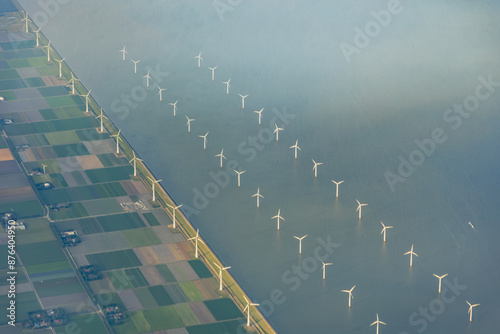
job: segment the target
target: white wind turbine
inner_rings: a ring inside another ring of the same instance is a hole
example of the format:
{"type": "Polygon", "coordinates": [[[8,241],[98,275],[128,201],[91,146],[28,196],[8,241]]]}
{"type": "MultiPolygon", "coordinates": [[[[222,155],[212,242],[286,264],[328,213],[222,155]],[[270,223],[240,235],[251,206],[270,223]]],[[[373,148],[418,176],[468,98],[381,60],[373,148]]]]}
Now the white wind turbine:
{"type": "Polygon", "coordinates": [[[29,32],[28,27],[28,22],[33,22],[28,18],[28,14],[26,11],[25,16],[21,21],[21,22],[25,21],[26,22],[25,27],[25,32],[27,33],[29,32]]]}
{"type": "Polygon", "coordinates": [[[86,107],[86,111],[84,112],[88,113],[89,111],[88,107],[89,103],[88,105],[90,98],[89,100],[90,91],[91,93],[90,89],[86,95],[82,95],[80,96],[85,97],[86,107]]]}
{"type": "Polygon", "coordinates": [[[122,60],[125,61],[125,55],[129,53],[126,51],[126,46],[124,46],[123,49],[122,49],[117,52],[121,52],[122,54],[122,60]]]}
{"type": "Polygon", "coordinates": [[[318,166],[324,164],[322,163],[317,163],[313,158],[312,160],[314,164],[313,169],[313,170],[315,174],[315,178],[317,178],[317,174],[318,166]]]}
{"type": "Polygon", "coordinates": [[[238,94],[242,99],[242,108],[244,111],[245,107],[245,98],[249,96],[248,94],[246,95],[238,94]]]}
{"type": "Polygon", "coordinates": [[[249,303],[249,301],[244,297],[243,297],[245,300],[247,304],[245,308],[244,307],[244,311],[247,311],[247,327],[251,326],[250,325],[250,306],[258,306],[261,304],[255,303],[249,303]]]}
{"type": "Polygon", "coordinates": [[[241,171],[241,172],[234,170],[235,174],[236,172],[238,176],[238,189],[240,186],[240,178],[241,174],[245,173],[247,171],[241,171]]]}
{"type": "Polygon", "coordinates": [[[302,150],[301,149],[298,145],[298,140],[296,140],[296,143],[289,148],[292,149],[293,147],[295,154],[295,160],[297,160],[298,150],[302,150]]]}
{"type": "Polygon", "coordinates": [[[73,75],[73,73],[71,73],[72,78],[70,79],[69,83],[71,84],[72,88],[72,93],[74,96],[75,92],[75,81],[79,81],[79,79],[76,79],[73,75]]]}
{"type": "Polygon", "coordinates": [[[204,243],[199,237],[199,229],[197,229],[196,236],[191,238],[187,239],[188,241],[193,240],[195,240],[195,258],[198,258],[198,241],[202,243],[204,243]]]}
{"type": "Polygon", "coordinates": [[[137,161],[142,161],[142,159],[137,158],[135,154],[135,151],[133,151],[133,158],[128,162],[131,163],[133,162],[134,172],[134,176],[137,176],[137,161]]]}
{"type": "Polygon", "coordinates": [[[162,99],[162,91],[166,91],[168,89],[164,88],[160,88],[157,84],[157,88],[159,89],[159,93],[158,93],[160,101],[161,103],[162,99]]]}
{"type": "Polygon", "coordinates": [[[53,59],[59,63],[59,77],[62,77],[62,61],[63,63],[66,58],[62,58],[61,60],[53,59]]]}
{"type": "Polygon", "coordinates": [[[280,208],[278,211],[278,214],[270,218],[273,219],[277,219],[277,228],[278,232],[280,228],[280,220],[286,221],[285,220],[282,216],[281,218],[280,212],[280,208]]]}
{"type": "Polygon", "coordinates": [[[466,301],[469,306],[468,312],[470,315],[470,322],[472,322],[472,314],[473,308],[478,306],[481,304],[473,304],[473,305],[466,300],[466,301]]]}
{"type": "Polygon", "coordinates": [[[220,157],[220,168],[224,167],[223,166],[223,159],[227,159],[226,158],[223,154],[223,148],[220,153],[214,156],[216,157],[220,157]]]}
{"type": "Polygon", "coordinates": [[[381,234],[383,234],[383,241],[385,244],[386,240],[386,230],[394,227],[392,226],[388,226],[384,225],[384,224],[381,220],[381,223],[383,227],[382,232],[381,230],[381,234]]]}
{"type": "Polygon", "coordinates": [[[43,173],[44,174],[46,174],[46,169],[47,165],[43,164],[42,163],[43,173]]]}
{"type": "Polygon", "coordinates": [[[340,197],[338,196],[339,190],[339,185],[344,182],[344,180],[340,181],[336,182],[338,181],[331,180],[332,182],[336,184],[336,198],[340,197]]]}
{"type": "Polygon", "coordinates": [[[186,115],[185,117],[187,118],[187,122],[186,125],[188,129],[188,133],[190,133],[190,126],[191,122],[197,120],[195,119],[191,119],[186,115]]]}
{"type": "Polygon", "coordinates": [[[141,60],[137,60],[137,61],[131,59],[131,60],[134,64],[134,74],[137,74],[137,65],[140,61],[141,63],[141,60]]]}
{"type": "Polygon", "coordinates": [[[119,154],[119,142],[122,141],[123,141],[120,137],[121,129],[119,129],[118,133],[115,135],[111,135],[111,137],[115,137],[116,139],[116,154],[119,154]]]}
{"type": "Polygon", "coordinates": [[[369,204],[364,204],[360,203],[356,198],[356,202],[358,203],[358,207],[357,207],[356,211],[359,211],[359,220],[361,220],[362,214],[362,208],[363,206],[367,206],[369,204]]]}
{"type": "Polygon", "coordinates": [[[341,290],[341,292],[344,292],[349,294],[349,298],[348,303],[349,309],[351,306],[351,299],[353,299],[352,293],[353,289],[357,286],[355,285],[349,290],[341,290]]]}
{"type": "Polygon", "coordinates": [[[227,82],[223,82],[221,83],[226,84],[226,86],[227,96],[229,93],[230,83],[231,79],[230,78],[227,82]]]}
{"type": "Polygon", "coordinates": [[[323,280],[325,280],[326,276],[326,266],[331,265],[333,265],[333,263],[325,263],[322,261],[321,261],[323,265],[322,267],[323,275],[323,280]]]}
{"type": "Polygon", "coordinates": [[[203,138],[203,142],[204,150],[206,149],[207,137],[207,135],[210,133],[208,132],[204,135],[199,135],[200,138],[203,138]]]}
{"type": "Polygon", "coordinates": [[[104,132],[103,125],[103,118],[108,119],[108,117],[106,117],[103,113],[103,111],[101,107],[101,111],[100,115],[95,117],[96,119],[100,119],[100,132],[102,133],[104,132]]]}
{"type": "Polygon", "coordinates": [[[176,106],[178,102],[178,101],[177,99],[174,103],[170,103],[168,104],[173,106],[173,112],[175,118],[176,114],[177,106],[176,106]]]}
{"type": "Polygon", "coordinates": [[[182,208],[182,204],[177,206],[172,206],[168,204],[166,205],[171,208],[173,211],[173,227],[175,230],[176,226],[176,210],[178,210],[181,206],[182,208]]]}
{"type": "Polygon", "coordinates": [[[148,178],[152,183],[152,190],[153,196],[152,201],[154,202],[156,201],[155,192],[155,184],[156,184],[162,181],[161,179],[159,180],[154,180],[148,176],[148,178]]]}
{"type": "Polygon", "coordinates": [[[278,143],[279,135],[279,131],[283,131],[284,130],[283,128],[279,128],[276,124],[277,123],[274,123],[275,127],[275,131],[274,129],[273,133],[276,133],[276,140],[278,143]]]}
{"type": "Polygon", "coordinates": [[[215,266],[219,269],[219,280],[220,282],[219,291],[222,291],[223,287],[223,285],[222,272],[231,268],[231,266],[224,267],[220,267],[219,265],[214,262],[213,262],[215,266]]]}
{"type": "Polygon", "coordinates": [[[379,326],[380,324],[387,325],[387,324],[379,320],[379,317],[377,312],[377,320],[370,325],[371,326],[376,325],[376,334],[379,334],[379,326]]]}
{"type": "Polygon", "coordinates": [[[309,235],[305,235],[301,237],[293,236],[295,238],[298,240],[299,240],[299,254],[301,254],[302,242],[303,239],[309,235]]]}
{"type": "Polygon", "coordinates": [[[34,31],[36,35],[36,45],[37,47],[41,46],[39,44],[39,33],[41,29],[40,27],[38,30],[34,31]]]}
{"type": "Polygon", "coordinates": [[[432,275],[439,279],[438,286],[438,292],[440,295],[441,291],[441,287],[442,279],[447,276],[449,275],[447,274],[443,274],[445,275],[440,276],[436,274],[434,274],[432,275]]]}
{"type": "Polygon", "coordinates": [[[42,46],[42,48],[47,48],[47,62],[50,62],[50,52],[51,46],[50,48],[51,43],[50,39],[47,46],[42,46]]]}
{"type": "Polygon", "coordinates": [[[412,267],[412,261],[413,255],[417,256],[418,258],[418,256],[413,250],[414,246],[412,243],[411,250],[405,253],[404,254],[404,255],[408,255],[409,253],[410,257],[410,267],[412,267]]]}
{"type": "Polygon", "coordinates": [[[149,70],[146,75],[142,77],[145,78],[146,78],[147,87],[149,87],[149,80],[151,79],[149,70]]]}
{"type": "Polygon", "coordinates": [[[207,67],[211,70],[212,74],[211,77],[213,82],[214,80],[214,72],[217,67],[216,65],[215,67],[211,68],[212,67],[207,67]]]}
{"type": "Polygon", "coordinates": [[[258,115],[259,119],[258,117],[259,123],[259,125],[261,125],[262,113],[262,111],[265,109],[263,108],[259,111],[254,111],[255,114],[256,112],[259,116],[258,115]]]}
{"type": "Polygon", "coordinates": [[[259,208],[260,204],[259,200],[260,198],[264,198],[260,193],[260,187],[258,187],[258,189],[257,193],[251,196],[252,197],[256,197],[257,199],[257,208],[259,208]]]}
{"type": "Polygon", "coordinates": [[[198,68],[200,68],[201,62],[203,60],[201,56],[201,52],[200,51],[199,55],[194,57],[196,59],[198,59],[198,68]]]}

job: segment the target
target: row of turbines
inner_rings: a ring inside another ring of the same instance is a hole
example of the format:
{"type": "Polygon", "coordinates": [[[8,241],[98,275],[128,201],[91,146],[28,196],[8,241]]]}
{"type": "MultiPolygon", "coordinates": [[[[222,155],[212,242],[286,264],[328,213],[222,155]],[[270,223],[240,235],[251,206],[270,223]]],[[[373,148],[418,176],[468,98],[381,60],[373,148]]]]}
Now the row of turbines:
{"type": "MultiPolygon", "coordinates": [[[[413,256],[418,257],[418,255],[414,250],[414,245],[412,245],[410,250],[404,253],[405,256],[409,255],[409,266],[413,267],[413,256]]],[[[280,222],[285,221],[281,214],[281,209],[278,209],[277,214],[270,219],[276,219],[277,226],[277,230],[280,230],[280,222]]],[[[355,285],[350,289],[340,291],[348,294],[348,307],[351,307],[355,285]]],[[[265,197],[260,192],[260,186],[256,191],[258,192],[250,196],[256,198],[256,207],[260,208],[260,199],[265,197]]],[[[362,217],[362,208],[368,204],[359,202],[356,198],[357,205],[356,210],[360,221],[362,217]]],[[[257,306],[260,304],[252,303],[245,299],[247,303],[245,310],[247,312],[247,325],[250,326],[250,319],[249,312],[250,306],[257,306]]],[[[203,242],[199,237],[199,229],[196,236],[189,239],[195,241],[195,257],[198,258],[198,241],[203,242]]],[[[223,160],[227,159],[224,154],[224,149],[214,156],[219,159],[219,166],[223,169],[223,160]]],[[[298,158],[298,151],[302,151],[298,144],[298,139],[295,144],[289,147],[293,151],[295,160],[298,158]]],[[[387,230],[394,227],[386,225],[381,221],[382,229],[380,233],[383,235],[383,241],[385,244],[387,230]]],[[[433,274],[438,280],[438,293],[441,293],[442,279],[449,275],[447,274],[441,275],[433,274]]],[[[318,167],[324,163],[317,162],[312,158],[314,177],[317,178],[318,174],[318,167]]],[[[381,322],[377,313],[376,320],[369,326],[376,326],[376,332],[379,333],[379,325],[387,325],[383,322],[381,322]]],[[[221,267],[216,264],[219,271],[220,290],[222,290],[222,272],[232,267],[221,267]]],[[[467,301],[468,307],[469,321],[472,322],[472,314],[473,308],[481,304],[472,304],[467,301]]],[[[299,254],[302,254],[302,242],[308,235],[301,236],[292,236],[299,241],[299,254]]],[[[237,186],[241,188],[241,175],[245,173],[245,170],[241,171],[234,170],[237,176],[237,186]]],[[[331,180],[335,185],[335,194],[337,199],[339,196],[339,186],[344,180],[339,181],[331,180]]],[[[203,141],[203,149],[206,150],[207,146],[207,138],[209,130],[203,135],[198,135],[203,141]]],[[[322,274],[323,280],[326,279],[326,267],[334,264],[322,262],[322,274]]],[[[275,127],[274,132],[277,143],[279,140],[279,132],[284,130],[275,123],[275,127]]],[[[245,110],[245,100],[250,94],[238,94],[241,98],[241,108],[245,110]]],[[[211,80],[215,81],[215,71],[219,66],[207,67],[211,72],[211,80]]],[[[186,124],[188,133],[191,133],[191,122],[196,121],[186,116],[187,122],[186,124]]],[[[263,108],[253,112],[258,114],[258,124],[261,125],[263,108]]],[[[182,206],[182,204],[175,207],[169,206],[173,211],[173,226],[175,229],[175,211],[182,206]]],[[[196,59],[198,68],[200,68],[202,59],[201,52],[193,58],[196,59]]],[[[226,95],[229,95],[230,83],[231,79],[221,83],[226,85],[226,95]]],[[[122,53],[122,60],[125,61],[127,52],[125,47],[118,51],[122,53]]],[[[137,74],[137,65],[140,61],[132,60],[134,67],[134,73],[137,74]]],[[[174,118],[176,115],[176,107],[178,100],[174,103],[169,103],[173,106],[174,118]]],[[[150,78],[149,72],[144,77],[147,81],[146,83],[148,87],[150,78]]],[[[159,90],[160,101],[162,101],[162,91],[165,90],[157,86],[159,90]]],[[[154,193],[154,184],[159,181],[150,180],[153,182],[153,195],[154,193]]],[[[474,227],[469,221],[469,226],[474,227]]],[[[135,161],[135,157],[131,161],[135,161]]]]}

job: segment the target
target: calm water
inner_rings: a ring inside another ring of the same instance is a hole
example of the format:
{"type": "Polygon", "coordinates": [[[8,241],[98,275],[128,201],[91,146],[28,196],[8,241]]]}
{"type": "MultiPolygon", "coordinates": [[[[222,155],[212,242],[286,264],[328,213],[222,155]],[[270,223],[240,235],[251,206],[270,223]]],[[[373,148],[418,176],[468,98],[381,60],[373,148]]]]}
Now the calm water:
{"type": "Polygon", "coordinates": [[[101,105],[178,203],[183,203],[193,223],[230,270],[280,333],[375,333],[375,328],[369,327],[378,312],[385,323],[380,333],[492,333],[498,328],[500,271],[498,241],[499,164],[500,86],[479,89],[480,94],[489,94],[467,118],[446,111],[455,104],[478,101],[472,98],[482,78],[500,81],[500,7],[492,1],[436,1],[428,3],[402,1],[380,30],[372,30],[369,38],[348,63],[340,47],[342,42],[355,45],[355,28],[373,27],[373,12],[389,8],[385,1],[318,1],[313,4],[302,1],[242,1],[219,15],[212,2],[176,2],[150,1],[144,6],[135,1],[71,1],[50,12],[32,1],[20,0],[34,18],[38,18],[44,32],[101,105]],[[227,186],[216,186],[210,173],[221,173],[216,155],[223,147],[225,156],[244,170],[239,190],[233,172],[227,186]],[[398,173],[400,156],[420,164],[391,191],[384,173],[398,173]],[[416,141],[432,138],[433,130],[440,141],[428,156],[418,153],[416,141]],[[439,301],[435,274],[448,273],[445,295],[439,301]],[[314,249],[320,247],[316,254],[333,263],[324,282],[314,249]],[[141,78],[149,68],[162,72],[152,79],[150,92],[141,78]],[[414,243],[418,256],[411,271],[405,254],[414,243]],[[474,310],[474,321],[469,325],[466,300],[482,304],[474,310]],[[318,238],[331,240],[335,247],[332,254],[325,253],[318,238]],[[279,209],[286,220],[277,232],[276,222],[270,219],[279,209]],[[283,128],[277,144],[270,134],[275,122],[283,128]],[[355,285],[353,306],[348,310],[346,290],[355,285]],[[365,204],[362,221],[357,221],[356,198],[365,204]],[[380,221],[392,226],[383,245],[380,221]],[[344,180],[337,200],[331,179],[344,180]],[[258,210],[253,195],[259,186],[264,197],[258,210]],[[301,150],[297,162],[290,147],[298,139],[301,150]],[[298,241],[292,237],[305,235],[301,258],[298,254],[298,241]],[[201,135],[209,131],[207,151],[203,151],[201,135]],[[194,58],[201,50],[204,62],[199,70],[194,58]],[[119,51],[125,43],[129,54],[123,63],[119,51]],[[263,124],[258,127],[258,117],[253,111],[263,108],[263,124]],[[312,159],[322,163],[314,180],[312,159]],[[185,115],[196,119],[187,134],[185,115]],[[131,59],[142,59],[134,76],[131,59]],[[229,96],[221,82],[232,78],[229,96]],[[239,94],[249,94],[242,112],[239,94]],[[169,103],[179,99],[176,118],[169,103]],[[159,102],[157,84],[167,89],[159,102]],[[218,66],[212,82],[209,67],[218,66]],[[209,196],[205,201],[199,200],[198,191],[209,196]],[[251,137],[257,138],[257,149],[252,148],[251,137]],[[132,96],[127,106],[126,95],[132,96]]]}

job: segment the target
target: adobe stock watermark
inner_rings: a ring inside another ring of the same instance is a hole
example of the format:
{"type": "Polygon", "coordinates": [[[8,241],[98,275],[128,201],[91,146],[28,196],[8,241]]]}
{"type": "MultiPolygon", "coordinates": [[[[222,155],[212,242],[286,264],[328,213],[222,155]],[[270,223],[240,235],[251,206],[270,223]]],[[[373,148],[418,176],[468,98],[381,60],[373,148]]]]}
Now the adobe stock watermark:
{"type": "Polygon", "coordinates": [[[224,21],[224,15],[228,12],[233,12],[235,8],[241,4],[244,0],[214,0],[212,4],[215,10],[219,17],[220,21],[224,21]]]}
{"type": "MultiPolygon", "coordinates": [[[[230,159],[225,164],[225,168],[217,172],[210,171],[208,174],[211,180],[202,187],[192,189],[193,193],[192,206],[187,203],[183,204],[182,211],[188,219],[193,214],[197,215],[210,204],[210,200],[212,200],[219,195],[221,190],[225,189],[229,185],[232,178],[236,176],[235,170],[239,170],[241,164],[236,159],[230,159]]],[[[289,124],[291,120],[295,118],[295,114],[289,114],[285,106],[282,112],[273,107],[273,114],[269,121],[268,126],[260,128],[256,135],[250,136],[237,145],[237,151],[240,157],[244,159],[248,162],[251,162],[257,158],[259,152],[265,149],[266,146],[275,141],[273,132],[274,124],[283,124],[280,126],[285,126],[289,124]]]]}
{"type": "Polygon", "coordinates": [[[400,14],[404,8],[399,0],[389,0],[387,3],[387,9],[383,9],[378,11],[371,11],[370,14],[372,16],[373,20],[368,21],[363,28],[356,26],[353,28],[355,34],[353,38],[353,44],[342,42],[339,46],[348,64],[352,62],[352,56],[360,54],[362,50],[369,46],[372,40],[379,36],[383,28],[386,28],[392,21],[394,16],[400,14]]]}
{"type": "MultiPolygon", "coordinates": [[[[426,305],[420,307],[408,317],[408,322],[411,327],[415,329],[416,333],[422,333],[441,315],[446,311],[446,306],[456,301],[459,296],[467,289],[467,285],[462,285],[458,282],[458,278],[456,276],[452,282],[446,279],[443,280],[444,286],[440,294],[437,298],[433,299],[426,305]]],[[[398,334],[409,334],[412,332],[410,331],[402,331],[398,334]]]]}
{"type": "Polygon", "coordinates": [[[149,82],[149,87],[148,87],[146,78],[142,78],[142,83],[135,86],[131,89],[129,93],[122,93],[120,97],[115,99],[111,104],[111,111],[116,114],[118,114],[120,119],[123,120],[128,116],[131,110],[138,108],[139,104],[146,99],[151,91],[156,91],[159,84],[163,82],[163,80],[169,76],[169,72],[161,72],[159,64],[155,66],[157,67],[154,69],[146,65],[146,71],[149,71],[150,76],[156,83],[149,82]]]}
{"type": "Polygon", "coordinates": [[[63,5],[66,5],[74,1],[72,0],[38,0],[37,3],[40,9],[31,16],[34,22],[39,28],[43,28],[49,21],[51,19],[58,15],[60,11],[60,7],[63,5]]]}
{"type": "MultiPolygon", "coordinates": [[[[415,172],[417,167],[422,165],[435,151],[438,145],[444,143],[448,140],[448,136],[443,128],[437,127],[431,131],[429,138],[425,138],[421,140],[417,139],[414,142],[417,147],[406,157],[399,155],[398,158],[400,162],[395,173],[389,170],[385,171],[384,176],[391,191],[394,192],[398,183],[403,183],[415,172]]],[[[477,111],[481,105],[481,101],[485,101],[496,91],[496,87],[500,87],[500,82],[493,81],[492,74],[487,77],[479,76],[478,79],[479,83],[476,87],[473,94],[468,96],[459,104],[456,103],[444,112],[442,118],[445,123],[449,125],[452,130],[456,130],[460,128],[464,120],[468,119],[472,115],[471,113],[477,111]]]]}

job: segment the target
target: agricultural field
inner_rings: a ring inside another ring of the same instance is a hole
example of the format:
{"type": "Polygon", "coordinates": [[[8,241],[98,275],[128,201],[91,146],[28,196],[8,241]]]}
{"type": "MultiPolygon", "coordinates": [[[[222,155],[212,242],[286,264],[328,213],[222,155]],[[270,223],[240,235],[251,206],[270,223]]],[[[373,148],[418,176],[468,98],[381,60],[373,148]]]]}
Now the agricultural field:
{"type": "Polygon", "coordinates": [[[97,265],[100,269],[105,271],[109,270],[127,268],[133,267],[137,267],[142,265],[140,261],[135,254],[132,249],[123,250],[103,253],[90,254],[86,255],[87,258],[90,264],[97,265]]]}

